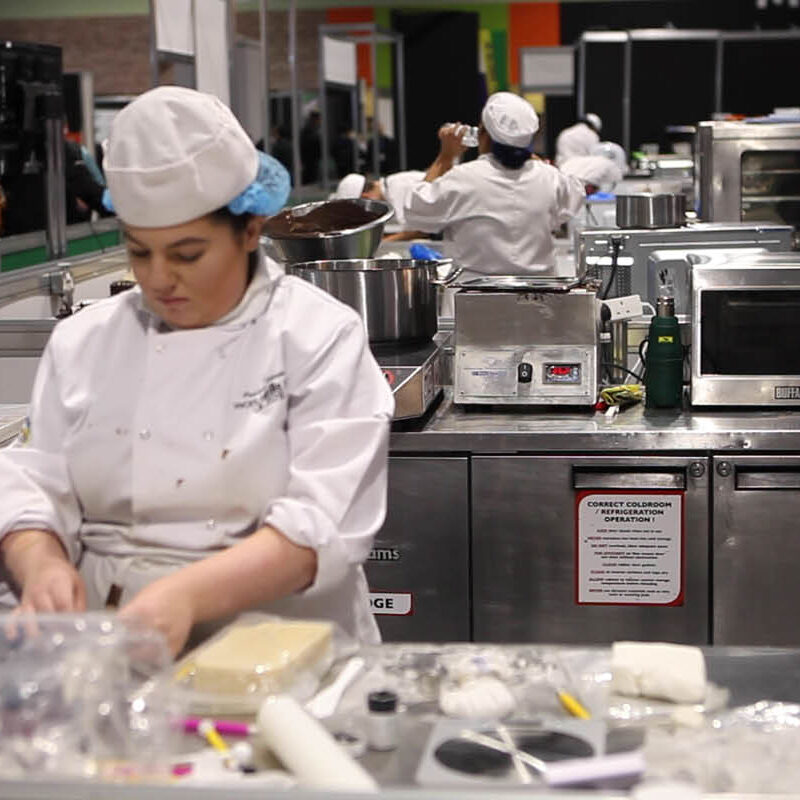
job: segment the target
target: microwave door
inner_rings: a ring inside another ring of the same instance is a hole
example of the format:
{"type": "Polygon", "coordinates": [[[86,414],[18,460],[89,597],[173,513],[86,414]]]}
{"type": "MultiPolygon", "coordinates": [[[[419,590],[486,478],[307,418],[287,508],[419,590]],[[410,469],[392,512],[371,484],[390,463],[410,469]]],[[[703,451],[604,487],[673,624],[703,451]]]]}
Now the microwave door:
{"type": "Polygon", "coordinates": [[[699,294],[700,321],[694,346],[700,351],[693,354],[692,402],[697,405],[800,405],[800,287],[794,288],[718,288],[702,290],[699,294]]]}
{"type": "Polygon", "coordinates": [[[701,375],[761,376],[792,375],[800,376],[800,289],[720,289],[704,291],[701,296],[701,375]]]}

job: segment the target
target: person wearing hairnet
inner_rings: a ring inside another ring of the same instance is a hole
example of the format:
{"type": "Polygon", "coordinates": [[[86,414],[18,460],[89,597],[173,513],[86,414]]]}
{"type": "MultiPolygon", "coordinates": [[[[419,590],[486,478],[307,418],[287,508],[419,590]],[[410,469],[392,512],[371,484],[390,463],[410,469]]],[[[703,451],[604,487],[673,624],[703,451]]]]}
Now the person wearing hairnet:
{"type": "Polygon", "coordinates": [[[445,126],[439,131],[440,153],[427,172],[425,181],[412,189],[404,207],[408,227],[430,232],[442,231],[446,242],[451,242],[448,253],[464,270],[464,278],[493,274],[554,274],[556,255],[552,232],[581,208],[585,189],[579,180],[563,174],[558,169],[532,156],[532,142],[539,123],[534,108],[522,98],[506,91],[491,95],[483,108],[479,130],[479,156],[475,161],[455,165],[456,161],[465,149],[461,142],[462,125],[445,126]]]}
{"type": "Polygon", "coordinates": [[[395,213],[389,224],[402,230],[384,237],[391,240],[398,240],[418,237],[420,231],[408,230],[404,208],[406,199],[413,188],[425,180],[425,172],[417,170],[410,170],[391,174],[371,181],[363,175],[355,173],[347,174],[339,183],[332,197],[338,199],[366,198],[387,202],[395,213]]]}
{"type": "Polygon", "coordinates": [[[174,654],[244,609],[265,609],[284,616],[332,619],[363,642],[379,641],[362,568],[385,512],[387,445],[394,400],[367,346],[364,326],[355,312],[305,282],[269,269],[258,243],[263,218],[280,210],[289,195],[289,175],[275,159],[257,151],[229,109],[214,97],[178,87],[159,87],[138,97],[117,115],[111,130],[105,164],[110,201],[119,216],[138,287],[92,305],[56,325],[42,358],[32,397],[29,424],[17,443],[0,454],[0,555],[24,611],[76,611],[120,605],[122,615],[163,631],[174,654]]]}
{"type": "Polygon", "coordinates": [[[600,133],[602,129],[602,119],[594,113],[588,113],[573,125],[561,131],[556,140],[556,165],[560,167],[563,162],[570,158],[578,156],[589,156],[600,141],[600,133]]]}

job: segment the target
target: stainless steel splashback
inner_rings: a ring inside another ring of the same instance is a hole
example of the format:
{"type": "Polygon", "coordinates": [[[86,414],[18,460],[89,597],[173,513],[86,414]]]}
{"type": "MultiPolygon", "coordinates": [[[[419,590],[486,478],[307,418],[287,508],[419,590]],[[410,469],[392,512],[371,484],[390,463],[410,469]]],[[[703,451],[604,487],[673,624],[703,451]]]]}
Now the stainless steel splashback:
{"type": "Polygon", "coordinates": [[[643,299],[655,305],[656,297],[648,285],[648,258],[656,250],[696,248],[760,248],[770,251],[782,252],[792,250],[793,228],[783,224],[721,223],[696,222],[680,228],[646,229],[589,228],[579,233],[577,253],[579,275],[584,273],[602,278],[604,287],[610,279],[614,240],[620,243],[617,277],[609,293],[610,297],[638,294],[643,299]]]}

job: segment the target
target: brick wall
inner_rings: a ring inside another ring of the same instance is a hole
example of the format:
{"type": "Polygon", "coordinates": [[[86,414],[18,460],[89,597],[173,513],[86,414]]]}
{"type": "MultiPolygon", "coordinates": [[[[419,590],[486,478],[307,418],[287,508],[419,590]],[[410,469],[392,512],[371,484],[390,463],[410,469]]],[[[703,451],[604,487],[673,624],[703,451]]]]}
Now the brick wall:
{"type": "MultiPolygon", "coordinates": [[[[297,11],[297,63],[298,83],[299,89],[317,89],[319,80],[318,65],[318,26],[326,23],[326,15],[324,10],[297,11]]],[[[270,86],[273,91],[288,91],[290,87],[290,77],[288,61],[288,12],[270,11],[268,15],[268,23],[270,54],[270,86]]],[[[257,12],[242,12],[237,15],[237,33],[255,39],[259,39],[259,17],[257,12]]]]}
{"type": "Polygon", "coordinates": [[[149,41],[149,16],[122,16],[20,20],[3,20],[0,26],[0,37],[5,39],[52,44],[62,47],[64,71],[87,70],[93,72],[95,93],[99,95],[136,94],[150,88],[149,41]]]}
{"type": "MultiPolygon", "coordinates": [[[[62,47],[65,71],[89,70],[94,74],[95,95],[137,94],[150,88],[149,39],[150,31],[149,16],[115,16],[47,19],[3,20],[0,24],[0,38],[57,45],[62,47]]],[[[318,85],[318,50],[317,27],[326,21],[325,12],[309,10],[297,12],[297,49],[298,83],[300,89],[315,89],[318,85]]],[[[290,84],[288,61],[288,12],[272,11],[267,15],[270,40],[270,82],[273,91],[288,91],[290,84]]],[[[237,14],[237,33],[259,39],[259,20],[257,11],[237,14]]],[[[162,69],[161,82],[170,82],[170,69],[162,69]]]]}

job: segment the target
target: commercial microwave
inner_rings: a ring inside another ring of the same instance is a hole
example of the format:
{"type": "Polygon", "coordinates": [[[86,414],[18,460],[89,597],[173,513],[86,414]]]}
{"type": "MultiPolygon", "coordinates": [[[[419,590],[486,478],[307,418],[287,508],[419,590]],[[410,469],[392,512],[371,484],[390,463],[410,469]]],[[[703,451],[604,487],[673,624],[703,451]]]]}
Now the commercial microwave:
{"type": "Polygon", "coordinates": [[[691,350],[691,401],[693,406],[800,406],[800,253],[737,254],[708,251],[695,254],[692,259],[691,282],[692,345],[691,350]]]}
{"type": "Polygon", "coordinates": [[[709,222],[773,222],[790,224],[800,230],[800,122],[767,123],[714,121],[699,123],[695,149],[695,197],[699,219],[709,222]]]}

